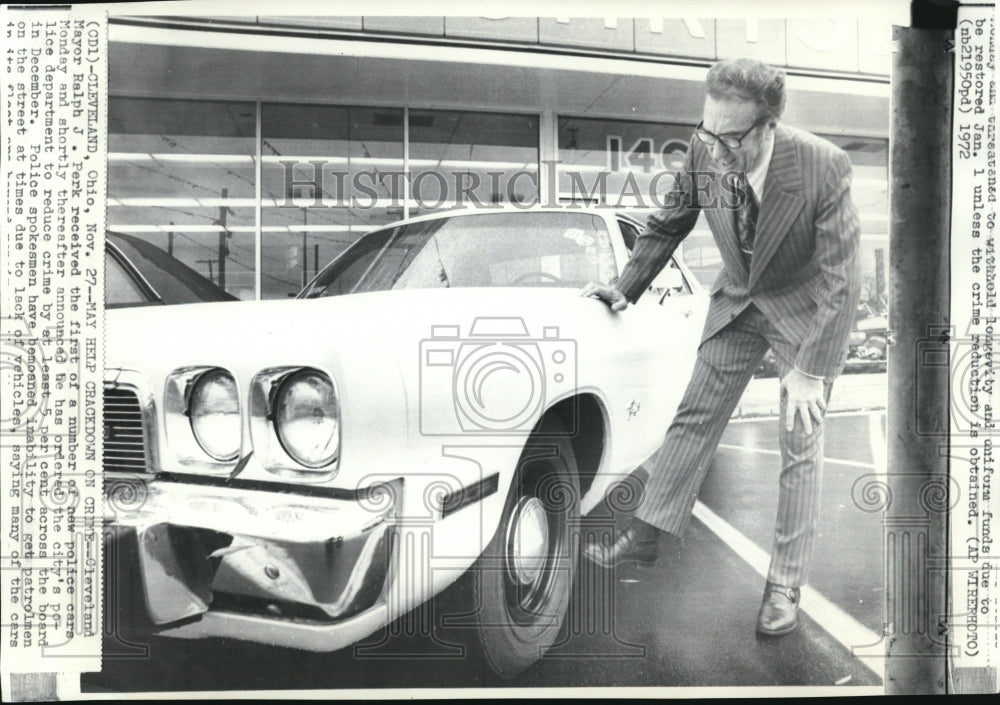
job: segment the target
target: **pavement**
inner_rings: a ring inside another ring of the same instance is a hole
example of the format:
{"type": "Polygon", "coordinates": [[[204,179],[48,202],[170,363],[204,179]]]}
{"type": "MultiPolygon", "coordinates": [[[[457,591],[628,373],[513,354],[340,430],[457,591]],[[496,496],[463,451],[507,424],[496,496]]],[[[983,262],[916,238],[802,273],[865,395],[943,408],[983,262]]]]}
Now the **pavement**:
{"type": "MultiPolygon", "coordinates": [[[[834,384],[828,411],[838,412],[886,409],[888,385],[886,372],[861,374],[844,374],[839,376],[834,384]]],[[[778,416],[779,400],[779,378],[753,378],[733,414],[733,418],[748,418],[760,416],[778,416]]]]}
{"type": "MultiPolygon", "coordinates": [[[[796,632],[780,638],[758,637],[754,631],[771,545],[777,502],[778,452],[772,419],[750,418],[728,425],[696,505],[695,515],[683,540],[661,536],[659,563],[650,567],[628,566],[605,572],[582,560],[563,634],[546,656],[511,681],[492,676],[484,662],[456,649],[447,632],[439,631],[440,618],[456,609],[449,591],[364,640],[364,644],[327,655],[222,639],[171,640],[129,628],[143,621],[132,613],[143,608],[135,595],[137,565],[123,559],[135,546],[106,554],[116,577],[106,593],[103,670],[83,676],[81,688],[86,693],[280,690],[305,695],[308,690],[329,690],[341,698],[357,694],[353,689],[380,689],[375,697],[425,697],[436,688],[502,688],[514,698],[519,687],[554,689],[530,692],[568,696],[567,688],[630,686],[665,688],[700,687],[711,691],[651,690],[644,694],[712,695],[869,694],[881,691],[886,615],[884,601],[883,518],[855,497],[866,479],[876,473],[885,438],[883,411],[838,414],[827,420],[819,529],[811,574],[803,591],[801,625],[796,632]],[[805,692],[773,689],[790,687],[819,687],[805,692]]],[[[630,517],[630,507],[604,502],[580,524],[583,531],[610,534],[630,517]]],[[[841,405],[864,402],[866,389],[885,387],[877,375],[855,375],[845,381],[841,405]]],[[[777,380],[757,380],[749,394],[777,393],[777,380]]]]}

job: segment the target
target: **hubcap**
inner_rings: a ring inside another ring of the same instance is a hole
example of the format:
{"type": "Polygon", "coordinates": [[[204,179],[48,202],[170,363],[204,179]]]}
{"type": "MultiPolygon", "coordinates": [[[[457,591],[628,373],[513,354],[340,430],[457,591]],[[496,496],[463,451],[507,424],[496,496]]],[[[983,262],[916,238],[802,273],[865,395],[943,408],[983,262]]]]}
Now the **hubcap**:
{"type": "Polygon", "coordinates": [[[543,502],[538,497],[522,497],[514,514],[509,534],[508,549],[513,576],[517,582],[523,585],[530,585],[536,581],[545,564],[549,551],[549,532],[548,519],[543,502]]]}

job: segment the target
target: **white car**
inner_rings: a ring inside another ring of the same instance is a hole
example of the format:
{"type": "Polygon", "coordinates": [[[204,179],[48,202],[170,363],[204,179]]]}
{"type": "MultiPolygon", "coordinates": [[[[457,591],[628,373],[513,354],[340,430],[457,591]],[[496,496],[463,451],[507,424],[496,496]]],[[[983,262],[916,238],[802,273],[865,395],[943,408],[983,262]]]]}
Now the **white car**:
{"type": "Polygon", "coordinates": [[[405,221],[367,233],[322,271],[295,300],[218,303],[112,310],[107,313],[104,451],[106,505],[116,534],[135,532],[145,608],[161,636],[224,637],[329,652],[357,643],[462,578],[470,601],[465,619],[441,614],[434,628],[451,624],[501,675],[514,675],[541,656],[560,632],[576,568],[580,519],[621,479],[657,451],[689,378],[709,298],[683,264],[672,261],[637,304],[618,314],[579,290],[589,280],[612,281],[624,266],[640,225],[608,209],[455,210],[405,221]]]}

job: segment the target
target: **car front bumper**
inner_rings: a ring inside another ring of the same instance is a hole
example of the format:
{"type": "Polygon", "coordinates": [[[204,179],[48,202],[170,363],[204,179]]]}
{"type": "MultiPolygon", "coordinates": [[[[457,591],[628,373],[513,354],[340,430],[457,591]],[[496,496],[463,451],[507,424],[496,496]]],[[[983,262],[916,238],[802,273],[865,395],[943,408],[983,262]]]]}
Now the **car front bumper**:
{"type": "Polygon", "coordinates": [[[392,535],[396,506],[402,487],[401,478],[361,493],[275,491],[235,486],[231,483],[191,483],[183,480],[132,476],[105,478],[107,519],[116,532],[135,531],[140,581],[147,613],[160,634],[182,637],[221,636],[315,650],[336,650],[377,629],[386,620],[385,597],[392,559],[392,535]]]}

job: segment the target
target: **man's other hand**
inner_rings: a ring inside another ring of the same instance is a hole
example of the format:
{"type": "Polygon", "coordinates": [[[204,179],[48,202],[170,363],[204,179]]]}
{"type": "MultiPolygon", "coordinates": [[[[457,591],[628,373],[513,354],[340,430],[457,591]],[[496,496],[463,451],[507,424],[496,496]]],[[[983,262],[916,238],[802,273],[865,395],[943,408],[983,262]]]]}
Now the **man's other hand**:
{"type": "Polygon", "coordinates": [[[794,367],[781,381],[781,393],[787,395],[787,404],[785,418],[786,431],[793,432],[796,414],[801,415],[804,430],[806,434],[812,434],[814,420],[816,426],[822,423],[823,413],[826,409],[823,379],[812,377],[803,373],[794,367]]]}
{"type": "Polygon", "coordinates": [[[602,301],[608,305],[611,310],[616,312],[624,310],[628,305],[628,301],[622,292],[613,287],[604,285],[596,282],[590,282],[581,289],[580,296],[594,297],[602,301]]]}

